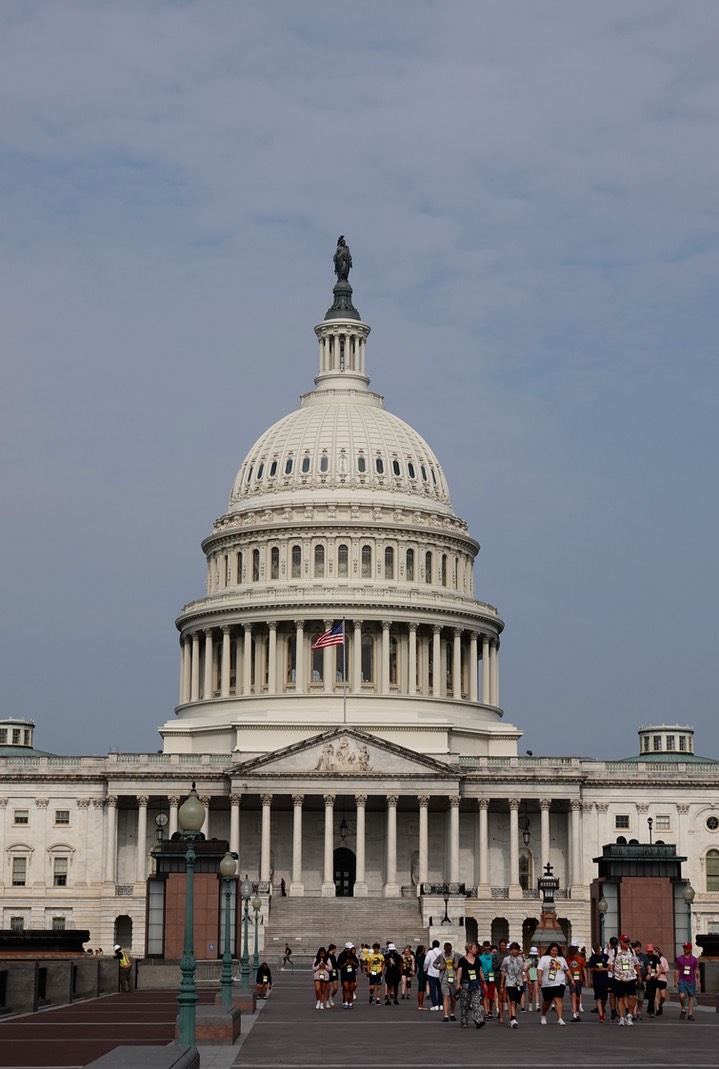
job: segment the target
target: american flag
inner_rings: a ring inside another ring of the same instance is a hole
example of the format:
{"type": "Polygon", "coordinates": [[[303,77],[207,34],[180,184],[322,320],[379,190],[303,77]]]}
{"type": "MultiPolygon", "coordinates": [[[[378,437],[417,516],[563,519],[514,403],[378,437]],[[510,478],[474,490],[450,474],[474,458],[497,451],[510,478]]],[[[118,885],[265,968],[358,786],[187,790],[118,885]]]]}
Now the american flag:
{"type": "Polygon", "coordinates": [[[333,626],[330,630],[320,635],[312,645],[312,649],[321,649],[329,646],[344,645],[344,622],[342,621],[333,626]]]}

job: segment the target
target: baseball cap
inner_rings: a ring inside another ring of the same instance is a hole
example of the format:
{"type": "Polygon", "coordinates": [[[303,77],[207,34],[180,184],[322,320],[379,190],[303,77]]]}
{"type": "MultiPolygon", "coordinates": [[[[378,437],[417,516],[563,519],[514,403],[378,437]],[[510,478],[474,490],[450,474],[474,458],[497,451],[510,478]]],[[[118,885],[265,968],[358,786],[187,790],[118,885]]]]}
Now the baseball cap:
{"type": "Polygon", "coordinates": [[[655,949],[654,945],[650,943],[646,944],[646,951],[649,953],[653,953],[655,949]]]}
{"type": "Polygon", "coordinates": [[[396,947],[394,943],[389,943],[387,947],[388,950],[393,951],[391,950],[396,950],[396,947]]]}
{"type": "Polygon", "coordinates": [[[630,938],[626,935],[622,935],[619,937],[621,943],[629,943],[631,942],[630,938]]]}
{"type": "Polygon", "coordinates": [[[353,944],[350,942],[346,942],[345,945],[345,949],[348,949],[353,948],[353,944]]]}
{"type": "Polygon", "coordinates": [[[688,942],[687,942],[683,944],[683,948],[686,949],[692,949],[693,945],[692,943],[688,942]]]}

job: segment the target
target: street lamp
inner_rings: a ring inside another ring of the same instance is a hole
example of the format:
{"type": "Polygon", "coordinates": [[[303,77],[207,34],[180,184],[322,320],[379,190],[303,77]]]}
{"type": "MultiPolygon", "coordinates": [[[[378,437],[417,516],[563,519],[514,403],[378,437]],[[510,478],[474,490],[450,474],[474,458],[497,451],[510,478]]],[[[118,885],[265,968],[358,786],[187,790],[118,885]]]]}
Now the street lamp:
{"type": "Polygon", "coordinates": [[[687,907],[687,942],[692,942],[692,920],[691,909],[695,896],[695,891],[690,882],[687,882],[683,888],[682,895],[687,907]]]}
{"type": "Polygon", "coordinates": [[[608,903],[603,894],[598,903],[598,907],[600,922],[600,942],[602,953],[604,950],[604,939],[605,917],[608,910],[608,903]]]}
{"type": "Polygon", "coordinates": [[[259,912],[262,906],[262,901],[256,894],[251,903],[254,913],[254,944],[253,967],[255,975],[260,967],[258,948],[258,932],[259,912]]]}
{"type": "Polygon", "coordinates": [[[246,875],[241,887],[241,891],[243,903],[243,914],[244,946],[241,961],[242,989],[246,991],[249,989],[249,963],[248,938],[249,901],[253,893],[253,888],[246,873],[246,875]]]}
{"type": "Polygon", "coordinates": [[[224,884],[225,906],[225,918],[224,951],[222,960],[221,987],[221,1004],[226,1007],[232,1006],[232,983],[231,920],[231,909],[232,883],[236,873],[237,865],[232,853],[228,850],[222,859],[219,868],[224,884]]]}
{"type": "Polygon", "coordinates": [[[647,821],[649,836],[649,845],[652,845],[653,841],[652,839],[653,821],[653,817],[647,817],[647,821]]]}
{"type": "Polygon", "coordinates": [[[193,928],[194,920],[194,872],[196,857],[193,843],[201,837],[201,831],[205,818],[205,810],[197,795],[194,781],[188,797],[178,810],[178,826],[181,840],[186,841],[187,847],[185,854],[186,872],[185,921],[183,955],[181,961],[182,978],[177,999],[179,1005],[178,1024],[178,1041],[180,1045],[190,1047],[195,1046],[195,1016],[197,995],[194,977],[196,966],[194,954],[193,928]]]}

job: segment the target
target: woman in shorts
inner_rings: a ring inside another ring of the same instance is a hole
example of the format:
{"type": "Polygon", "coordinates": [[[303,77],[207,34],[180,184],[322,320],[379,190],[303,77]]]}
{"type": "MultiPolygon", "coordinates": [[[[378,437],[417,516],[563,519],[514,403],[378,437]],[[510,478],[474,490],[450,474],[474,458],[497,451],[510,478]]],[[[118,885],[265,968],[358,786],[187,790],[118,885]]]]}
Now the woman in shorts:
{"type": "Polygon", "coordinates": [[[604,1023],[608,997],[609,985],[609,957],[602,949],[600,943],[593,943],[592,948],[592,953],[589,959],[588,968],[592,981],[594,997],[597,1009],[599,1022],[604,1023]]]}
{"type": "Polygon", "coordinates": [[[538,980],[542,995],[542,1005],[540,1023],[545,1026],[547,1022],[546,1014],[553,1003],[558,1018],[557,1023],[562,1026],[566,1025],[563,1016],[563,1001],[567,983],[568,965],[561,953],[560,945],[555,942],[549,946],[546,954],[541,957],[538,963],[538,980]]]}
{"type": "Polygon", "coordinates": [[[315,1010],[323,1010],[329,1007],[331,966],[328,960],[327,951],[324,947],[320,947],[314,960],[312,969],[316,1000],[315,1010]]]}
{"type": "Polygon", "coordinates": [[[401,980],[401,990],[400,999],[405,1000],[410,998],[411,986],[411,982],[415,972],[415,961],[411,946],[408,945],[404,947],[402,955],[401,980]]]}

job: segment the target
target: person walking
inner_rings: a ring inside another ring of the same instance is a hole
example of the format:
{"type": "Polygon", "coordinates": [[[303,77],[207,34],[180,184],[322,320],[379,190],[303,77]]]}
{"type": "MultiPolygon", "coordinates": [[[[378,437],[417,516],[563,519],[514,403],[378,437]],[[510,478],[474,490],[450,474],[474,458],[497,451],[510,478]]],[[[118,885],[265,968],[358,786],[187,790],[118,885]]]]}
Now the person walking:
{"type": "Polygon", "coordinates": [[[411,987],[412,979],[415,974],[416,966],[414,955],[411,946],[405,945],[402,955],[401,978],[401,987],[400,1000],[406,1000],[411,998],[411,987]]]}
{"type": "Polygon", "coordinates": [[[372,1004],[374,1000],[378,1006],[380,1003],[385,961],[384,956],[381,952],[380,944],[375,942],[367,958],[366,964],[369,986],[369,1003],[372,1004]]]}
{"type": "Polygon", "coordinates": [[[329,1008],[331,967],[328,957],[328,952],[323,946],[318,949],[312,968],[316,1000],[315,1010],[322,1010],[329,1008]]]}
{"type": "Polygon", "coordinates": [[[693,1009],[697,986],[700,978],[698,958],[692,954],[693,944],[688,942],[683,945],[683,954],[676,958],[674,976],[674,984],[678,991],[680,1002],[680,1020],[687,1019],[694,1022],[693,1009]],[[687,1012],[687,999],[688,1001],[688,1015],[687,1012]]]}
{"type": "Polygon", "coordinates": [[[272,975],[268,963],[263,961],[258,968],[256,976],[256,989],[258,999],[266,1000],[268,993],[272,988],[272,975]]]}
{"type": "Polygon", "coordinates": [[[417,981],[417,1009],[424,1012],[428,1008],[424,1006],[424,1002],[427,985],[427,978],[424,966],[425,962],[426,951],[423,944],[418,945],[414,955],[417,981]]]}
{"type": "Polygon", "coordinates": [[[599,1023],[604,1023],[609,989],[609,957],[598,942],[592,945],[592,953],[589,959],[588,968],[591,977],[595,1002],[598,1014],[599,1023]]]}
{"type": "Polygon", "coordinates": [[[517,1007],[521,1001],[523,988],[526,978],[526,967],[519,943],[515,941],[509,945],[509,954],[505,957],[500,966],[502,993],[508,1003],[510,1027],[514,1029],[518,1028],[517,1013],[517,1007]]]}
{"type": "Polygon", "coordinates": [[[402,964],[402,959],[393,942],[388,942],[385,957],[384,973],[385,985],[385,1005],[399,1005],[398,998],[402,964]]]}
{"type": "Polygon", "coordinates": [[[535,945],[530,948],[529,956],[526,960],[527,978],[527,1007],[529,1011],[538,1011],[540,1007],[539,1002],[539,991],[537,967],[539,956],[538,949],[535,945]]]}
{"type": "Polygon", "coordinates": [[[631,946],[631,941],[627,935],[621,935],[620,940],[620,946],[613,959],[613,988],[616,999],[617,1011],[619,1018],[618,1025],[623,1026],[632,1026],[634,1022],[634,1014],[636,1006],[636,992],[637,984],[641,977],[641,966],[631,946]]]}
{"type": "Polygon", "coordinates": [[[572,943],[569,947],[567,957],[569,968],[568,976],[572,1014],[572,1024],[581,1022],[580,1011],[582,991],[587,982],[587,969],[586,960],[579,950],[578,944],[572,943]]]}
{"type": "Polygon", "coordinates": [[[358,973],[360,968],[359,960],[356,954],[356,950],[351,942],[347,942],[342,952],[338,955],[337,962],[342,988],[343,1008],[353,1009],[358,973]]]}
{"type": "Polygon", "coordinates": [[[563,1000],[566,987],[568,971],[568,964],[566,960],[561,954],[561,949],[558,943],[554,942],[549,945],[547,953],[540,958],[538,965],[538,980],[542,993],[542,1006],[540,1022],[543,1026],[547,1024],[547,1013],[551,1005],[554,1005],[558,1017],[557,1024],[561,1026],[566,1025],[563,1016],[563,1000]]]}
{"type": "Polygon", "coordinates": [[[459,957],[453,950],[451,942],[445,942],[442,955],[438,963],[440,974],[440,989],[444,1011],[444,1022],[456,1021],[455,1013],[457,994],[457,968],[459,957]]]}
{"type": "Polygon", "coordinates": [[[479,949],[476,943],[470,942],[465,945],[465,955],[459,959],[457,967],[457,988],[459,992],[460,1016],[460,1023],[462,1028],[468,1028],[470,1013],[476,1028],[482,1028],[486,1022],[482,1005],[482,973],[479,955],[479,949]]]}
{"type": "Polygon", "coordinates": [[[432,943],[432,946],[425,956],[424,968],[427,978],[429,989],[430,999],[432,1003],[430,1011],[440,1012],[441,1004],[441,995],[439,963],[442,957],[439,941],[435,939],[432,943]]]}

